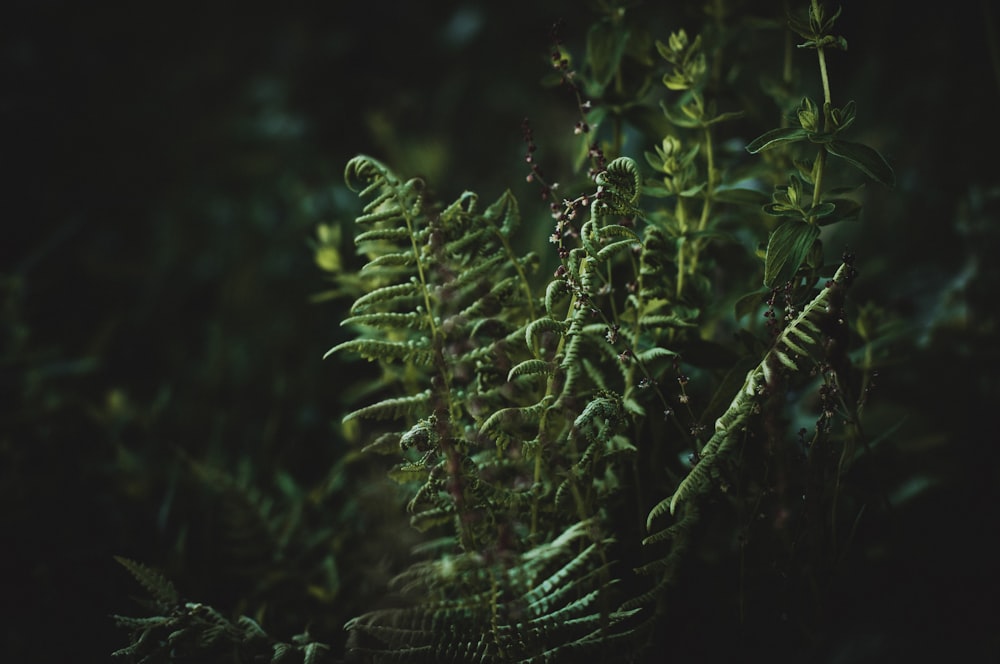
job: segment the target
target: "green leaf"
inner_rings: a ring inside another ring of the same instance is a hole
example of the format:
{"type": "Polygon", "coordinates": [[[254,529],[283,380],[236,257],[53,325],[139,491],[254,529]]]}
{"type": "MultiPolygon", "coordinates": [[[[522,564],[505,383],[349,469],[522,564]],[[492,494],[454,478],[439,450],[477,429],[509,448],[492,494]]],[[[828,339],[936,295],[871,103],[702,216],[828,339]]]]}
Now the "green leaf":
{"type": "Polygon", "coordinates": [[[607,23],[597,23],[592,26],[588,33],[587,38],[586,58],[590,68],[594,84],[599,87],[595,92],[598,96],[614,77],[618,69],[628,41],[629,32],[619,26],[613,26],[607,23]]]}
{"type": "Polygon", "coordinates": [[[644,151],[644,156],[647,162],[655,171],[660,172],[663,168],[663,158],[659,155],[653,152],[648,151],[644,151]]]}
{"type": "Polygon", "coordinates": [[[889,187],[894,186],[895,180],[894,173],[891,167],[881,154],[873,148],[862,144],[840,140],[832,140],[826,147],[829,153],[848,162],[875,180],[889,187]]]}
{"type": "Polygon", "coordinates": [[[779,226],[770,236],[765,257],[765,266],[764,285],[770,289],[792,279],[820,233],[819,227],[808,223],[797,221],[788,221],[779,226]]]}
{"type": "Polygon", "coordinates": [[[804,214],[800,208],[780,203],[770,203],[762,207],[763,211],[770,216],[785,217],[804,220],[804,214]]]}
{"type": "Polygon", "coordinates": [[[643,185],[643,194],[653,198],[666,198],[674,195],[674,192],[666,187],[661,181],[649,180],[643,185]]]}
{"type": "Polygon", "coordinates": [[[764,301],[770,291],[766,288],[748,293],[742,296],[735,302],[734,307],[735,317],[737,321],[747,316],[753,315],[764,301]]]}
{"type": "Polygon", "coordinates": [[[728,121],[742,118],[745,114],[745,111],[735,111],[733,112],[724,112],[706,121],[705,127],[728,121]]]}
{"type": "Polygon", "coordinates": [[[824,203],[830,203],[834,205],[836,209],[830,214],[821,218],[818,223],[823,226],[842,221],[853,221],[858,218],[862,207],[860,203],[854,200],[845,198],[843,199],[829,199],[824,203]]]}
{"type": "Polygon", "coordinates": [[[825,200],[824,202],[811,208],[808,213],[808,216],[818,219],[827,217],[834,213],[836,209],[836,205],[833,203],[825,200]]]}
{"type": "Polygon", "coordinates": [[[839,132],[849,127],[854,122],[856,115],[856,103],[852,100],[847,103],[843,108],[832,108],[830,112],[831,121],[839,132]]]}
{"type": "Polygon", "coordinates": [[[783,143],[802,141],[807,138],[808,132],[804,129],[800,127],[779,128],[768,131],[752,141],[746,146],[746,150],[751,154],[755,154],[761,151],[773,148],[783,143]]]}

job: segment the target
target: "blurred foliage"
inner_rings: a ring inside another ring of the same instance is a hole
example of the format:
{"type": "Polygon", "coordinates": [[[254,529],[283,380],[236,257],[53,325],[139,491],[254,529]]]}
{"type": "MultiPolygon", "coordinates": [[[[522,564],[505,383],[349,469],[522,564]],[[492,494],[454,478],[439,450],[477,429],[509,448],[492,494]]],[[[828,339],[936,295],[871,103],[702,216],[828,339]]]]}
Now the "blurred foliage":
{"type": "MultiPolygon", "coordinates": [[[[133,614],[134,581],[113,558],[117,555],[163,570],[182,596],[262,625],[276,644],[326,643],[339,650],[346,620],[378,605],[387,579],[409,561],[414,537],[379,461],[356,456],[339,423],[366,377],[319,357],[342,337],[343,298],[317,303],[331,261],[360,266],[338,230],[359,208],[342,184],[342,165],[357,152],[373,153],[404,173],[425,175],[447,201],[468,187],[491,200],[512,186],[527,219],[543,217],[528,245],[549,235],[548,210],[526,178],[520,120],[530,115],[546,169],[569,179],[578,149],[570,130],[578,112],[566,90],[544,88],[554,23],[561,18],[563,47],[579,60],[596,13],[576,2],[394,4],[391,12],[369,3],[316,6],[175,4],[158,10],[137,3],[17,2],[7,7],[2,33],[5,228],[0,253],[0,508],[6,533],[1,560],[15,582],[5,587],[1,652],[11,661],[105,658],[125,641],[109,614],[133,614]],[[315,265],[314,248],[326,244],[326,259],[315,265]]],[[[847,577],[835,579],[832,628],[823,636],[832,662],[998,650],[992,597],[999,589],[991,537],[1000,474],[990,412],[999,397],[996,299],[1000,204],[992,117],[999,98],[995,8],[963,0],[943,8],[896,1],[849,5],[839,23],[851,46],[831,66],[840,99],[856,99],[866,142],[882,151],[896,170],[895,192],[866,190],[864,217],[823,237],[828,246],[851,245],[862,269],[851,295],[868,330],[887,341],[874,349],[881,367],[865,414],[873,430],[891,431],[870,462],[894,507],[890,518],[861,523],[856,539],[867,547],[847,577]]],[[[721,643],[707,621],[721,608],[713,602],[686,607],[689,641],[675,645],[679,655],[719,656],[778,637],[786,620],[779,594],[754,623],[774,629],[721,643]]],[[[654,36],[702,24],[702,2],[673,7],[647,2],[628,10],[654,36]]],[[[734,568],[707,555],[694,561],[692,574],[715,574],[709,597],[730,599],[737,580],[734,568]]],[[[738,76],[747,88],[780,80],[782,72],[747,61],[738,76]]],[[[747,31],[727,49],[757,51],[752,3],[744,3],[747,31]]],[[[637,131],[649,131],[654,118],[625,105],[615,110],[637,131]]]]}

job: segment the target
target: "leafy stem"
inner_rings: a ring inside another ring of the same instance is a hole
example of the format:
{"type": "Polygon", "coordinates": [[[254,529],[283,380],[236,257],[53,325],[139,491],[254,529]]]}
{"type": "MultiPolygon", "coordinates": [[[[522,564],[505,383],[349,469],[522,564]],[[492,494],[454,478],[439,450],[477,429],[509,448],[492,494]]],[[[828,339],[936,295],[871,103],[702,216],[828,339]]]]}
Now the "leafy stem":
{"type": "MultiPolygon", "coordinates": [[[[820,43],[816,47],[824,96],[823,113],[824,120],[823,127],[823,132],[829,132],[832,128],[831,118],[832,100],[824,46],[820,43]]],[[[823,190],[822,186],[827,154],[826,145],[821,143],[818,148],[817,162],[815,166],[814,185],[812,200],[813,209],[817,209],[822,202],[823,190]]],[[[822,15],[818,0],[812,0],[812,13],[817,17],[822,15]]],[[[814,214],[809,216],[808,221],[814,225],[817,221],[817,216],[814,214]]]]}

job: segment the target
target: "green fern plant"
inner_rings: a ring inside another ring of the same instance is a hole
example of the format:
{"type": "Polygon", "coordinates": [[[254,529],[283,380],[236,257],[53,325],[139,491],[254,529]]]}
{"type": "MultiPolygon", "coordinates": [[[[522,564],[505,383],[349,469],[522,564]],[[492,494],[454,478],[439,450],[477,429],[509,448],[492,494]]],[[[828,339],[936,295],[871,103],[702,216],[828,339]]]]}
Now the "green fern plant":
{"type": "MultiPolygon", "coordinates": [[[[373,388],[359,395],[342,420],[365,441],[363,451],[392,457],[388,477],[400,486],[411,525],[425,537],[413,563],[398,572],[386,599],[348,622],[348,659],[376,662],[640,661],[662,636],[664,620],[685,599],[672,596],[690,552],[706,546],[701,529],[709,514],[743,521],[740,539],[773,537],[789,559],[808,549],[826,564],[850,541],[841,535],[844,505],[856,524],[866,505],[844,499],[844,476],[864,446],[846,292],[856,277],[855,259],[846,253],[839,266],[825,262],[820,227],[859,216],[855,190],[829,188],[833,157],[888,185],[893,171],[877,152],[840,135],[854,122],[855,105],[832,106],[825,53],[846,43],[832,32],[836,16],[813,0],[805,18],[788,22],[819,55],[824,107],[805,99],[795,115],[800,126],[769,129],[737,154],[723,147],[750,114],[722,109],[726,43],[733,33],[723,2],[716,3],[709,27],[693,38],[681,29],[657,43],[630,18],[630,2],[608,2],[587,39],[583,69],[574,71],[568,51],[557,41],[552,63],[557,79],[575,95],[581,171],[576,198],[554,200],[557,185],[543,177],[527,124],[529,180],[539,182],[554,223],[551,256],[518,250],[522,211],[510,190],[486,206],[469,190],[450,203],[439,203],[423,179],[402,177],[373,157],[359,155],[348,162],[344,178],[363,202],[354,242],[365,263],[349,281],[354,300],[342,324],[355,333],[325,354],[335,361],[368,360],[379,372],[373,388]],[[766,501],[798,516],[795,535],[766,533],[752,524],[766,501]],[[791,434],[792,411],[808,413],[814,430],[791,434]],[[758,263],[740,241],[765,238],[758,263]],[[651,89],[657,54],[663,62],[662,90],[651,89]],[[634,157],[642,154],[654,173],[646,176],[634,157]],[[829,542],[834,555],[805,545],[829,542]],[[808,495],[805,504],[791,504],[791,494],[808,495]]],[[[156,635],[181,621],[200,647],[214,646],[216,637],[279,646],[242,622],[230,623],[187,603],[137,563],[128,567],[152,591],[160,613],[171,618],[121,620],[134,631],[130,655],[144,654],[154,639],[161,653],[174,642],[156,635]]]]}
{"type": "Polygon", "coordinates": [[[265,661],[277,664],[296,662],[315,664],[328,660],[328,646],[314,641],[305,632],[292,643],[280,642],[269,636],[256,621],[245,615],[231,620],[212,607],[200,603],[183,601],[175,586],[161,573],[135,561],[120,556],[115,558],[151,595],[150,608],[155,615],[147,617],[112,616],[117,626],[131,632],[131,645],[116,651],[111,655],[144,664],[157,662],[184,661],[193,658],[203,661],[209,658],[220,661],[247,662],[265,661]]]}
{"type": "MultiPolygon", "coordinates": [[[[824,268],[818,226],[856,216],[859,205],[835,192],[824,201],[822,185],[826,154],[835,155],[888,185],[892,171],[873,150],[843,141],[838,134],[853,121],[854,104],[838,110],[830,105],[823,50],[843,41],[828,35],[834,21],[814,2],[808,22],[790,22],[819,53],[826,97],[822,133],[801,110],[799,128],[773,130],[748,145],[751,154],[803,140],[819,146],[815,162],[796,161],[796,171],[762,211],[787,216],[793,208],[802,218],[774,229],[765,253],[764,287],[748,296],[750,303],[768,299],[772,336],[739,384],[726,380],[702,417],[687,409],[695,424],[670,435],[656,412],[679,424],[673,406],[690,404],[687,375],[677,375],[681,393],[675,405],[660,382],[701,339],[714,243],[723,237],[718,206],[763,201],[759,193],[728,185],[716,152],[715,127],[742,114],[716,111],[707,98],[709,70],[702,40],[678,31],[656,48],[671,68],[662,80],[669,91],[683,93],[676,106],[661,106],[673,130],[646,158],[662,179],[645,181],[631,157],[603,158],[621,142],[593,143],[605,114],[588,112],[580,97],[588,88],[602,95],[624,58],[592,32],[587,63],[596,83],[577,84],[565,58],[554,58],[554,65],[577,96],[582,117],[576,128],[588,140],[594,190],[552,206],[559,263],[552,278],[537,290],[530,271],[538,257],[517,257],[510,248],[517,208],[509,194],[479,214],[471,193],[441,210],[427,206],[420,181],[403,181],[370,157],[355,158],[346,174],[366,200],[357,243],[372,259],[362,270],[372,290],[358,298],[347,321],[375,328],[331,351],[351,350],[384,364],[384,375],[401,386],[401,392],[346,416],[403,420],[404,428],[375,439],[401,448],[405,458],[392,473],[416,487],[408,506],[419,529],[453,522],[458,547],[403,573],[397,583],[420,601],[406,608],[375,611],[350,623],[357,652],[376,662],[399,657],[430,661],[519,661],[596,653],[610,643],[646,639],[706,500],[729,473],[724,461],[777,407],[777,397],[805,373],[821,377],[825,394],[813,446],[826,439],[835,409],[850,420],[848,440],[857,442],[860,428],[851,415],[844,294],[856,271],[849,257],[819,290],[811,290],[824,268]],[[644,500],[644,493],[621,489],[638,476],[662,485],[676,471],[639,473],[636,463],[664,455],[638,446],[679,444],[697,458],[669,495],[654,504],[638,529],[612,522],[630,500],[644,500]],[[635,567],[646,586],[617,558],[623,535],[651,546],[672,543],[635,567]],[[531,562],[560,552],[571,532],[580,540],[575,554],[543,582],[531,562]],[[566,617],[582,627],[573,637],[542,629],[566,617]],[[673,209],[643,208],[644,193],[675,200],[673,209]],[[713,433],[703,441],[703,418],[715,409],[713,433]],[[536,598],[541,587],[571,602],[536,598]],[[679,135],[692,130],[698,141],[685,148],[679,135]],[[667,513],[677,517],[672,526],[653,529],[667,513]],[[697,183],[696,159],[703,156],[704,181],[697,183]],[[610,592],[626,578],[627,592],[610,592]]],[[[556,190],[531,166],[547,197],[556,190]]],[[[640,650],[617,651],[624,661],[637,658],[640,650]]]]}

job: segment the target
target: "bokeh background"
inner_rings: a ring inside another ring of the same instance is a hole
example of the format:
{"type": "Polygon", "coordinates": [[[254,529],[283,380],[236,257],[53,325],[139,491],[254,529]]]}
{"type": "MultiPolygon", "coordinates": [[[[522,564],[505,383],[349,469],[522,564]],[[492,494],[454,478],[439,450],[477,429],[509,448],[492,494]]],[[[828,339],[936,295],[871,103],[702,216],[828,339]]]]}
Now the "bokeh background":
{"type": "MultiPolygon", "coordinates": [[[[563,18],[566,47],[580,49],[592,14],[578,2],[300,3],[94,3],[14,0],[5,5],[0,32],[3,216],[0,242],[0,554],[3,576],[0,652],[6,661],[100,661],[128,641],[108,615],[137,613],[138,587],[112,556],[121,555],[164,569],[190,599],[238,609],[254,567],[219,569],[234,557],[215,537],[225,516],[219,496],[249,496],[278,513],[297,504],[297,519],[335,544],[322,555],[302,544],[309,576],[276,581],[288,596],[305,590],[312,602],[277,628],[285,640],[316,611],[334,626],[362,610],[392,558],[361,543],[406,527],[390,513],[359,511],[359,495],[379,504],[378,468],[354,458],[338,422],[357,387],[355,368],[320,359],[345,333],[338,325],[345,303],[317,296],[332,287],[316,260],[317,228],[349,222],[358,206],[341,179],[345,161],[359,152],[373,154],[407,175],[425,175],[445,200],[468,187],[491,199],[510,186],[545,237],[546,207],[526,183],[520,122],[526,115],[553,165],[570,140],[575,108],[565,92],[544,87],[553,22],[563,18]]],[[[871,192],[864,219],[850,234],[863,274],[858,297],[878,303],[904,336],[874,395],[885,422],[900,421],[886,487],[900,503],[891,530],[871,534],[885,553],[855,576],[851,591],[872,596],[845,625],[871,625],[870,638],[932,630],[936,642],[997,648],[997,576],[994,565],[998,494],[996,297],[1000,202],[997,117],[1000,100],[997,10],[986,0],[947,3],[847,2],[839,25],[851,48],[830,60],[836,98],[858,100],[858,128],[896,168],[897,189],[871,192]]],[[[699,25],[697,14],[639,5],[662,32],[699,25]]],[[[346,267],[352,266],[347,223],[339,247],[346,267]]]]}

